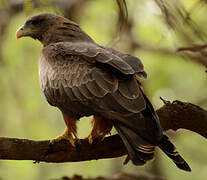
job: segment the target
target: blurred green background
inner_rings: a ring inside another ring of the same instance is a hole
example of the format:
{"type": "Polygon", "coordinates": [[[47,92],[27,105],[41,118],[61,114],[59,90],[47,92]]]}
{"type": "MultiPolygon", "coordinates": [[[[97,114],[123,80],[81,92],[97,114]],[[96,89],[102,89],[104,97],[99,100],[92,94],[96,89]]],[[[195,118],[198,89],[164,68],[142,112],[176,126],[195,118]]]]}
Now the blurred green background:
{"type": "MultiPolygon", "coordinates": [[[[155,107],[159,108],[162,104],[160,96],[167,100],[178,100],[190,102],[207,109],[207,77],[205,72],[206,68],[201,64],[197,58],[191,58],[175,51],[177,47],[186,46],[196,43],[204,43],[207,39],[205,34],[207,23],[206,15],[207,9],[206,1],[192,0],[184,1],[178,1],[174,0],[165,4],[172,16],[166,17],[158,0],[127,0],[130,25],[130,30],[119,33],[117,22],[119,17],[118,8],[115,0],[85,0],[69,1],[59,0],[59,2],[46,0],[36,1],[12,1],[0,0],[0,120],[0,137],[10,137],[23,138],[35,140],[47,140],[55,137],[59,135],[63,132],[65,126],[59,110],[47,104],[41,91],[39,86],[38,73],[38,58],[42,47],[39,42],[28,38],[24,38],[16,41],[15,32],[19,26],[23,24],[28,17],[41,12],[48,12],[67,15],[76,21],[94,40],[100,44],[113,47],[121,51],[133,54],[141,59],[148,74],[148,79],[142,81],[146,92],[155,107]],[[187,23],[180,16],[176,9],[176,5],[180,8],[182,13],[186,15],[184,9],[190,13],[189,17],[193,19],[192,27],[187,23]],[[134,47],[129,32],[133,37],[139,46],[134,47]],[[65,3],[61,7],[60,3],[65,3]]],[[[12,161],[0,160],[0,179],[5,180],[12,180],[16,179],[27,180],[53,179],[65,176],[71,177],[75,174],[79,174],[85,177],[110,176],[119,172],[127,172],[135,174],[151,173],[171,180],[178,179],[186,180],[201,179],[206,179],[207,173],[207,141],[202,137],[192,132],[183,130],[179,130],[176,134],[172,132],[169,133],[173,142],[175,143],[179,151],[190,165],[192,169],[192,173],[187,173],[179,170],[175,166],[163,153],[157,150],[156,160],[143,167],[134,166],[130,163],[125,166],[122,165],[124,157],[118,158],[83,162],[54,164],[50,163],[45,163],[33,164],[32,161],[12,161]]],[[[90,131],[90,118],[84,118],[78,123],[79,131],[79,137],[85,138],[90,131]]],[[[207,65],[207,58],[202,57],[207,65]]]]}

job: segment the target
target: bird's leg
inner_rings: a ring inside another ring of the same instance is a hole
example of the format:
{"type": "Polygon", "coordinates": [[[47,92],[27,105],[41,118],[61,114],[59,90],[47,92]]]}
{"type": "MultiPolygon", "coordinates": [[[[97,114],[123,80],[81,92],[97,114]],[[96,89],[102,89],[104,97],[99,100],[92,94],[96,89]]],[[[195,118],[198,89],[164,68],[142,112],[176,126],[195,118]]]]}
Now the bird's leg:
{"type": "Polygon", "coordinates": [[[91,122],[91,123],[93,127],[91,132],[87,138],[90,144],[92,144],[94,139],[96,139],[103,140],[106,135],[110,133],[111,130],[113,125],[112,124],[111,120],[107,119],[103,117],[100,117],[94,116],[91,122]]]}
{"type": "Polygon", "coordinates": [[[65,122],[66,126],[66,128],[64,132],[61,136],[56,137],[55,139],[51,140],[52,145],[53,144],[60,141],[64,139],[64,140],[68,140],[71,144],[71,145],[75,147],[76,146],[76,142],[79,142],[79,140],[77,136],[77,130],[76,123],[76,119],[71,118],[67,115],[62,112],[63,118],[65,122]]]}

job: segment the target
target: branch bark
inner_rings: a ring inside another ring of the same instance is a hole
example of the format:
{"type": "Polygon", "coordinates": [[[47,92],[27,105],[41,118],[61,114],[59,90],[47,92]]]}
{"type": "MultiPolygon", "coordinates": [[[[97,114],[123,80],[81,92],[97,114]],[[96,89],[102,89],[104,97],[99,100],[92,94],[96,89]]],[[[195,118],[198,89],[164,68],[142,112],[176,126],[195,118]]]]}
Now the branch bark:
{"type": "MultiPolygon", "coordinates": [[[[8,138],[0,137],[0,159],[19,160],[33,160],[36,162],[42,161],[47,162],[70,162],[92,160],[107,158],[113,158],[122,156],[126,154],[127,152],[121,140],[118,135],[114,135],[105,138],[102,142],[94,142],[94,144],[90,145],[87,140],[83,139],[80,140],[80,145],[77,150],[68,143],[69,142],[64,141],[51,145],[49,141],[35,141],[24,139],[8,138]]],[[[207,138],[207,111],[203,109],[198,106],[192,104],[179,101],[175,101],[171,103],[167,101],[164,101],[165,105],[159,109],[157,111],[162,126],[165,131],[170,129],[175,130],[182,128],[190,130],[195,132],[207,138]]]]}
{"type": "Polygon", "coordinates": [[[171,129],[175,131],[179,129],[186,129],[197,133],[201,135],[206,138],[207,138],[207,111],[196,105],[179,101],[175,101],[171,103],[169,102],[165,102],[165,105],[159,109],[157,111],[158,117],[159,115],[161,125],[164,131],[171,129]]]}
{"type": "Polygon", "coordinates": [[[154,176],[149,174],[139,175],[133,175],[125,173],[118,173],[120,174],[116,174],[110,177],[104,177],[100,176],[96,178],[89,178],[85,179],[81,176],[79,175],[75,175],[71,178],[65,176],[60,179],[55,179],[58,180],[166,180],[163,178],[154,176]]]}

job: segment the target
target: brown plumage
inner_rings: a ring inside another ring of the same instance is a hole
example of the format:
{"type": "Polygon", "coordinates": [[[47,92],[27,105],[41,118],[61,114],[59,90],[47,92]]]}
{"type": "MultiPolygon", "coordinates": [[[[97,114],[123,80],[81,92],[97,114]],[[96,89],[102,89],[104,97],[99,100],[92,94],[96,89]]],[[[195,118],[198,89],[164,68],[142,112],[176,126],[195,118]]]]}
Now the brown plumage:
{"type": "Polygon", "coordinates": [[[28,19],[25,23],[17,32],[17,38],[25,36],[29,36],[40,41],[44,46],[39,59],[39,75],[41,88],[47,100],[51,105],[59,108],[62,112],[67,127],[63,135],[52,141],[53,143],[62,139],[68,139],[73,145],[77,139],[76,130],[76,121],[82,117],[93,115],[93,128],[91,133],[88,138],[91,143],[94,138],[103,139],[106,134],[109,133],[113,125],[122,139],[128,151],[130,158],[135,165],[142,165],[153,158],[155,146],[159,146],[175,163],[177,167],[190,172],[190,168],[178,153],[173,145],[163,133],[160,126],[159,120],[150,102],[144,94],[138,79],[142,77],[147,77],[142,64],[139,59],[130,55],[122,53],[113,49],[98,45],[85,33],[83,32],[77,24],[65,18],[50,14],[41,14],[28,19]]]}

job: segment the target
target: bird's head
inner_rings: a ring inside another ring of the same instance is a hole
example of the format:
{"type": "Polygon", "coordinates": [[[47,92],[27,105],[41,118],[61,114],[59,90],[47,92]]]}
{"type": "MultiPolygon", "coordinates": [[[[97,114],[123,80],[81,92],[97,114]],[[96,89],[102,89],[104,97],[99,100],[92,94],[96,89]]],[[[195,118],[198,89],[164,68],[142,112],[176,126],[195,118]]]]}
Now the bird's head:
{"type": "Polygon", "coordinates": [[[34,16],[26,20],[26,21],[16,32],[16,38],[18,39],[22,37],[27,37],[25,36],[31,37],[35,39],[37,39],[41,38],[42,35],[46,32],[53,26],[54,26],[56,18],[54,17],[57,17],[51,14],[40,14],[35,16],[34,16]]]}
{"type": "Polygon", "coordinates": [[[85,33],[84,33],[76,23],[64,17],[52,14],[48,14],[44,13],[45,14],[40,14],[32,17],[26,20],[26,21],[16,32],[16,38],[18,39],[22,37],[30,37],[34,39],[38,39],[43,45],[47,45],[51,43],[58,42],[66,41],[70,41],[83,40],[92,41],[92,39],[85,33]]]}

